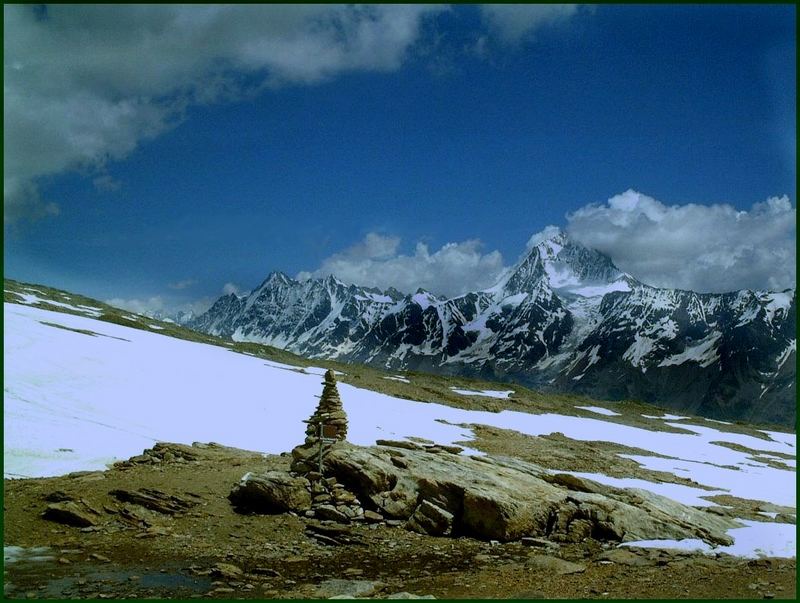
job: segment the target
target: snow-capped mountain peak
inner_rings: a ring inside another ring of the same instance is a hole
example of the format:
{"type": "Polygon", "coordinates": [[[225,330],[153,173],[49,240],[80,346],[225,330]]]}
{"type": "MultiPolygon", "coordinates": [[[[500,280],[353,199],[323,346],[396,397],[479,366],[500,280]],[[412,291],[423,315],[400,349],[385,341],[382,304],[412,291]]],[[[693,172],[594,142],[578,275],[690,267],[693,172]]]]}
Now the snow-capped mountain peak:
{"type": "Polygon", "coordinates": [[[536,387],[583,392],[598,398],[636,398],[718,418],[794,422],[795,291],[704,294],[648,286],[618,269],[607,255],[584,246],[557,229],[546,229],[544,235],[534,239],[519,263],[504,272],[493,287],[446,300],[420,288],[413,295],[346,284],[334,276],[296,281],[277,271],[246,297],[225,296],[189,326],[213,334],[282,347],[300,355],[367,363],[394,370],[423,370],[519,381],[536,387]]]}
{"type": "Polygon", "coordinates": [[[496,285],[486,290],[487,294],[501,292],[505,296],[515,295],[521,293],[537,294],[545,287],[559,293],[584,297],[599,297],[615,291],[630,291],[632,285],[639,282],[631,276],[619,270],[608,256],[598,251],[590,249],[571,239],[560,229],[546,229],[546,235],[533,245],[515,267],[505,273],[496,285]]]}

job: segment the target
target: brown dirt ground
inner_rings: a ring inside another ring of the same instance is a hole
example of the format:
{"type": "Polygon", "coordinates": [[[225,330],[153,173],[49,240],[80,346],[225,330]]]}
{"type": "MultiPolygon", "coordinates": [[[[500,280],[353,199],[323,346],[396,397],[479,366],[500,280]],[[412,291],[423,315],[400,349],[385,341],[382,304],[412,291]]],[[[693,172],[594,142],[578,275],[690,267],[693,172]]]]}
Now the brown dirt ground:
{"type": "Polygon", "coordinates": [[[425,537],[394,526],[353,527],[356,544],[328,547],[304,534],[305,519],[289,515],[244,515],[234,512],[226,497],[245,472],[288,468],[289,459],[214,446],[198,449],[198,461],[144,465],[74,476],[4,481],[4,544],[26,547],[48,546],[55,560],[6,564],[4,581],[6,598],[316,598],[320,582],[333,578],[379,581],[375,598],[402,591],[444,598],[796,598],[796,563],[794,559],[745,560],[723,555],[678,554],[641,550],[639,567],[599,561],[604,545],[595,541],[562,546],[551,555],[583,565],[583,572],[560,576],[532,564],[532,558],[544,552],[515,543],[495,544],[464,538],[425,537]],[[108,493],[115,489],[155,488],[200,503],[182,515],[170,516],[141,511],[157,529],[149,531],[120,521],[117,511],[123,505],[108,493]],[[42,519],[47,503],[43,497],[60,490],[103,511],[100,529],[88,531],[42,519]],[[209,572],[218,563],[230,563],[244,570],[242,576],[222,577],[209,572]]]}

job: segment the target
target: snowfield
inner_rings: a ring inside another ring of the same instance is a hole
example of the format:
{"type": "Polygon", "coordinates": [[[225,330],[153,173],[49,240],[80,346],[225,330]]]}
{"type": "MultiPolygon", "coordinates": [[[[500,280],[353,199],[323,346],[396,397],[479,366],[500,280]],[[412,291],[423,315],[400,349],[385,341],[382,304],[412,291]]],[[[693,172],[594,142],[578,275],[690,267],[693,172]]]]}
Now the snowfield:
{"type": "Polygon", "coordinates": [[[456,393],[463,395],[467,395],[489,397],[500,399],[505,399],[515,392],[512,390],[503,391],[489,390],[471,390],[459,389],[455,387],[451,387],[451,390],[456,393]]]}
{"type": "Polygon", "coordinates": [[[576,406],[576,408],[607,416],[621,416],[620,413],[602,407],[590,406],[576,406]]]}
{"type": "MultiPolygon", "coordinates": [[[[80,470],[104,469],[108,464],[140,453],[158,441],[213,442],[272,454],[287,451],[304,440],[305,420],[313,411],[320,393],[322,369],[291,367],[210,345],[195,343],[78,316],[5,302],[4,476],[9,477],[45,477],[80,470]]],[[[472,440],[471,424],[483,424],[536,436],[559,432],[575,440],[615,442],[661,455],[626,455],[645,467],[689,478],[714,490],[595,474],[579,474],[610,485],[646,489],[692,505],[713,506],[705,497],[723,493],[789,507],[796,507],[795,434],[765,431],[765,440],[685,422],[689,418],[670,415],[656,417],[691,433],[669,433],[638,428],[597,418],[505,411],[498,413],[464,410],[431,403],[409,401],[339,383],[339,391],[350,422],[348,440],[359,445],[373,445],[376,439],[422,437],[445,445],[472,440]],[[752,452],[737,451],[718,443],[742,445],[752,452]],[[785,470],[770,466],[769,462],[783,463],[785,470]],[[776,453],[791,455],[792,459],[777,458],[776,453]]],[[[742,520],[742,527],[731,531],[737,543],[717,550],[745,556],[764,554],[795,557],[795,525],[742,520]]],[[[505,397],[514,392],[453,390],[461,394],[505,397]]],[[[692,542],[663,542],[649,545],[703,548],[692,542]]],[[[592,412],[609,411],[595,407],[585,407],[592,412]]],[[[482,454],[467,447],[464,454],[482,454]]]]}

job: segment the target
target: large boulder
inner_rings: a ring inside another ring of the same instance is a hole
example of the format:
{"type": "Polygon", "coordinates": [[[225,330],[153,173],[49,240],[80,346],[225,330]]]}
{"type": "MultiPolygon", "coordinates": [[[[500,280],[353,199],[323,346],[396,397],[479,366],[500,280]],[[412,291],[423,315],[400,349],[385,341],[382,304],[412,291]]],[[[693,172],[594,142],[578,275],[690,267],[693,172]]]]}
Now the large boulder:
{"type": "Polygon", "coordinates": [[[325,475],[335,477],[367,505],[390,517],[408,520],[407,527],[427,533],[466,535],[488,540],[510,541],[526,536],[543,536],[553,541],[578,542],[588,537],[615,542],[628,542],[636,540],[698,538],[713,544],[730,544],[731,539],[725,531],[740,526],[736,522],[646,491],[619,489],[563,474],[555,477],[538,465],[506,457],[470,457],[454,454],[433,453],[423,450],[377,447],[363,448],[340,442],[324,460],[325,475]]]}
{"type": "Polygon", "coordinates": [[[287,473],[279,471],[272,471],[258,475],[247,473],[229,494],[229,500],[239,510],[270,514],[281,513],[289,511],[302,512],[310,509],[311,505],[310,483],[306,478],[293,476],[287,473]]]}

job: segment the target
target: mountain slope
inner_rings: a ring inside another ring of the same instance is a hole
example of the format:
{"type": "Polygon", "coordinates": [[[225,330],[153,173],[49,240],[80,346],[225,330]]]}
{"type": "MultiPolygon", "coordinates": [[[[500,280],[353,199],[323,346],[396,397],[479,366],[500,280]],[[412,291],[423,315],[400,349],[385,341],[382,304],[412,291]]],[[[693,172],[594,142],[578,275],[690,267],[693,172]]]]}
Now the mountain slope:
{"type": "MultiPolygon", "coordinates": [[[[110,462],[136,454],[160,441],[169,440],[185,444],[211,440],[277,455],[303,440],[305,418],[315,409],[323,369],[284,364],[233,351],[241,345],[181,340],[152,330],[152,320],[138,329],[103,320],[102,305],[74,297],[53,299],[39,288],[17,286],[4,305],[4,411],[5,415],[4,472],[9,477],[34,477],[103,468],[110,462]]],[[[774,519],[779,513],[792,514],[795,508],[795,435],[737,425],[719,425],[698,418],[653,415],[656,410],[629,403],[587,407],[585,401],[555,396],[544,397],[515,385],[512,391],[466,391],[480,384],[422,374],[378,378],[399,393],[416,386],[418,395],[390,395],[362,387],[366,375],[376,370],[354,365],[339,375],[339,392],[349,421],[348,440],[357,445],[374,445],[377,439],[426,438],[436,443],[466,446],[465,454],[520,440],[515,454],[532,452],[537,466],[551,473],[567,473],[615,488],[639,488],[694,507],[718,507],[713,513],[752,519],[730,534],[737,542],[721,551],[752,556],[760,549],[784,556],[794,556],[794,526],[774,519]],[[489,397],[508,410],[493,412],[436,403],[444,395],[469,399],[489,397]]],[[[148,469],[164,484],[160,466],[148,469]]],[[[194,466],[181,470],[194,474],[194,466]]]]}
{"type": "Polygon", "coordinates": [[[384,368],[424,371],[514,381],[540,388],[579,392],[603,399],[635,398],[716,418],[795,424],[795,291],[704,294],[652,287],[619,270],[607,256],[576,243],[560,231],[534,245],[519,263],[490,288],[449,299],[438,298],[423,290],[407,295],[344,284],[333,276],[299,282],[277,271],[246,297],[225,296],[187,326],[207,333],[280,347],[308,357],[367,363],[384,368]]]}

